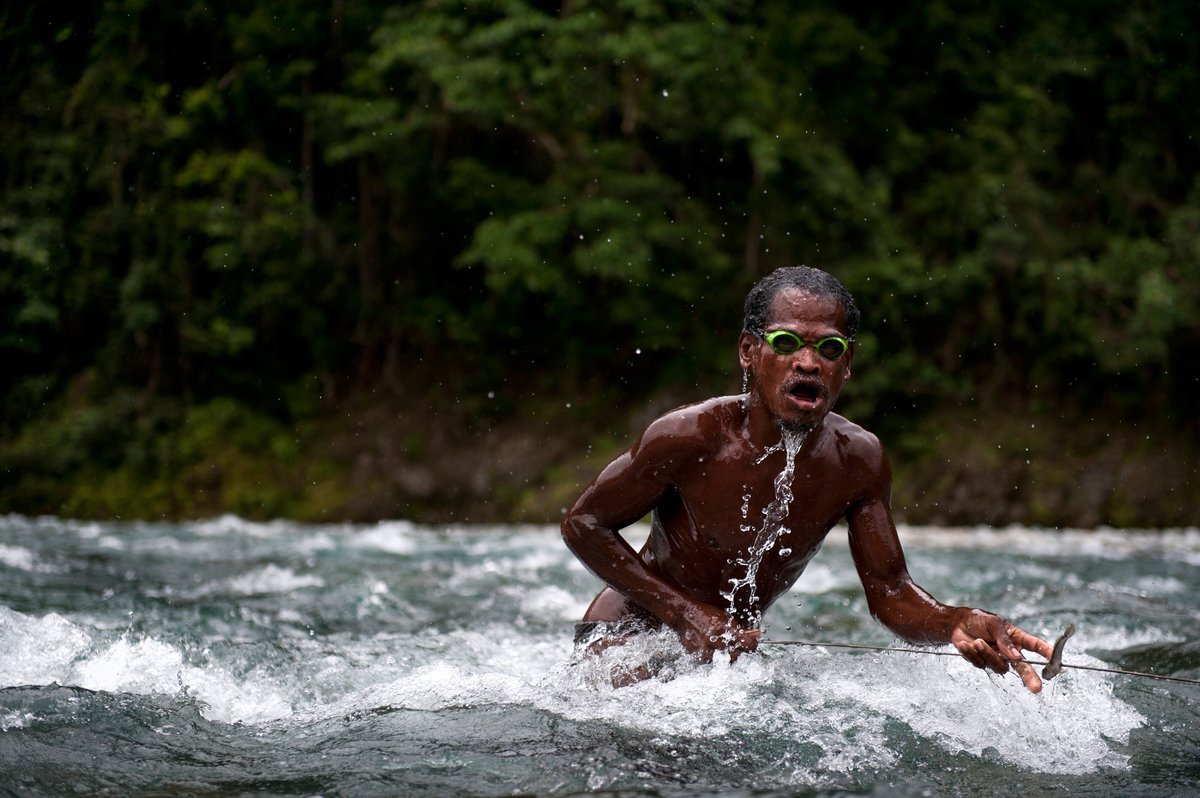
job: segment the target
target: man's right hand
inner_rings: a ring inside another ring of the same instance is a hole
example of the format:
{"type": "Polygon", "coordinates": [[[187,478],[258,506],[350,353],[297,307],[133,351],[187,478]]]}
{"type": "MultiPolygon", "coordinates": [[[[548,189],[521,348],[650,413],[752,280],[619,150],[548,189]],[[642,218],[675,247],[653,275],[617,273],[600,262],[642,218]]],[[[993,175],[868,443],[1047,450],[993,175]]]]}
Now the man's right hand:
{"type": "Polygon", "coordinates": [[[980,610],[967,610],[964,620],[953,629],[950,643],[956,647],[962,656],[978,668],[992,670],[999,674],[1004,674],[1013,666],[1028,690],[1037,694],[1042,688],[1042,680],[1030,665],[1024,661],[1023,649],[1033,651],[1049,660],[1053,652],[1053,646],[1048,641],[1027,632],[996,614],[980,610]]]}
{"type": "Polygon", "coordinates": [[[716,649],[726,651],[732,663],[743,653],[756,651],[762,633],[761,629],[746,629],[730,618],[725,612],[704,604],[694,604],[682,614],[675,628],[685,648],[705,662],[710,662],[716,649]]]}

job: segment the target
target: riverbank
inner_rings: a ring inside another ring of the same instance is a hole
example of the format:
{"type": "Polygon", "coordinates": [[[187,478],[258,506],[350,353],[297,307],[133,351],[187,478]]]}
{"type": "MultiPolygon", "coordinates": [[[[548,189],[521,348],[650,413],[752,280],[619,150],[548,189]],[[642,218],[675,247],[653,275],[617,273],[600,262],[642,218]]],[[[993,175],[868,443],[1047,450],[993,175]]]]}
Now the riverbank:
{"type": "MultiPolygon", "coordinates": [[[[297,420],[285,423],[226,398],[193,407],[120,395],[97,405],[66,406],[0,445],[0,511],[88,518],[192,519],[230,513],[252,519],[283,518],[302,521],[372,521],[391,517],[433,522],[554,522],[587,482],[657,415],[692,398],[678,391],[661,391],[650,397],[618,403],[602,392],[514,397],[480,396],[451,399],[432,389],[402,399],[358,396],[331,408],[310,407],[293,413],[297,420]]],[[[915,524],[975,524],[1089,528],[1099,526],[1159,528],[1195,525],[1200,517],[1196,432],[1149,419],[1124,420],[1064,411],[1033,413],[970,407],[904,418],[893,416],[875,427],[889,450],[894,470],[893,502],[897,520],[915,524]]]]}

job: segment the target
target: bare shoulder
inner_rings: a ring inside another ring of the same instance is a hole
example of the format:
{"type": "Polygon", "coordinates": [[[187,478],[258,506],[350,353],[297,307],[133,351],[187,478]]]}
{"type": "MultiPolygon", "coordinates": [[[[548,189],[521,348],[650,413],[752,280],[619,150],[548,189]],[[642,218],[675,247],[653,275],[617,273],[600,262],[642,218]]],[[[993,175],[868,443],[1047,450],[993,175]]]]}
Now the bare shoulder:
{"type": "Polygon", "coordinates": [[[631,455],[638,459],[646,458],[661,462],[693,458],[718,451],[730,433],[739,427],[745,415],[745,406],[741,396],[723,396],[679,407],[661,416],[651,423],[631,448],[631,455]]]}
{"type": "Polygon", "coordinates": [[[859,425],[835,413],[830,413],[826,418],[825,423],[833,438],[838,458],[843,466],[857,477],[857,481],[865,487],[889,488],[891,479],[890,465],[884,448],[877,436],[859,425]]]}

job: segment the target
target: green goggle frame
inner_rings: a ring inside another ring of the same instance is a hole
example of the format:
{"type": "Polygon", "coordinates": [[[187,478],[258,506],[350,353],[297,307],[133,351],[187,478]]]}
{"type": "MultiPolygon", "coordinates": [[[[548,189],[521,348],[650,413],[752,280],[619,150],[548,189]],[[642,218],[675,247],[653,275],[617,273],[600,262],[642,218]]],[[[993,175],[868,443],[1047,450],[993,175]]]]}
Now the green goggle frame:
{"type": "Polygon", "coordinates": [[[829,336],[810,343],[806,342],[797,335],[787,330],[778,330],[770,332],[761,331],[754,332],[758,337],[767,342],[774,352],[780,355],[790,355],[798,352],[807,346],[812,346],[814,350],[826,360],[835,361],[844,355],[853,339],[848,339],[838,336],[829,336]]]}

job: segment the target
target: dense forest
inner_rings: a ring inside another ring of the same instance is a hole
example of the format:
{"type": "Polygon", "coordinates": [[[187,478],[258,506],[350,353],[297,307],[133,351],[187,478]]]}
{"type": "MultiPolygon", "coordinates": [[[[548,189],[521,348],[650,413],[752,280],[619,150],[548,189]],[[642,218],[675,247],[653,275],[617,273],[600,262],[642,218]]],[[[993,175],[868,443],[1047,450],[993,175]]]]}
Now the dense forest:
{"type": "Polygon", "coordinates": [[[1200,385],[1200,23],[1193,3],[1098,0],[985,4],[667,0],[356,3],[109,0],[79,5],[32,3],[0,9],[0,512],[171,518],[221,513],[307,519],[552,520],[569,497],[656,412],[738,387],[734,350],[746,289],[773,267],[802,263],[831,270],[853,291],[864,314],[854,372],[838,410],[880,434],[893,456],[899,517],[915,521],[1099,525],[1195,525],[1200,516],[1197,404],[1200,385]]]}

